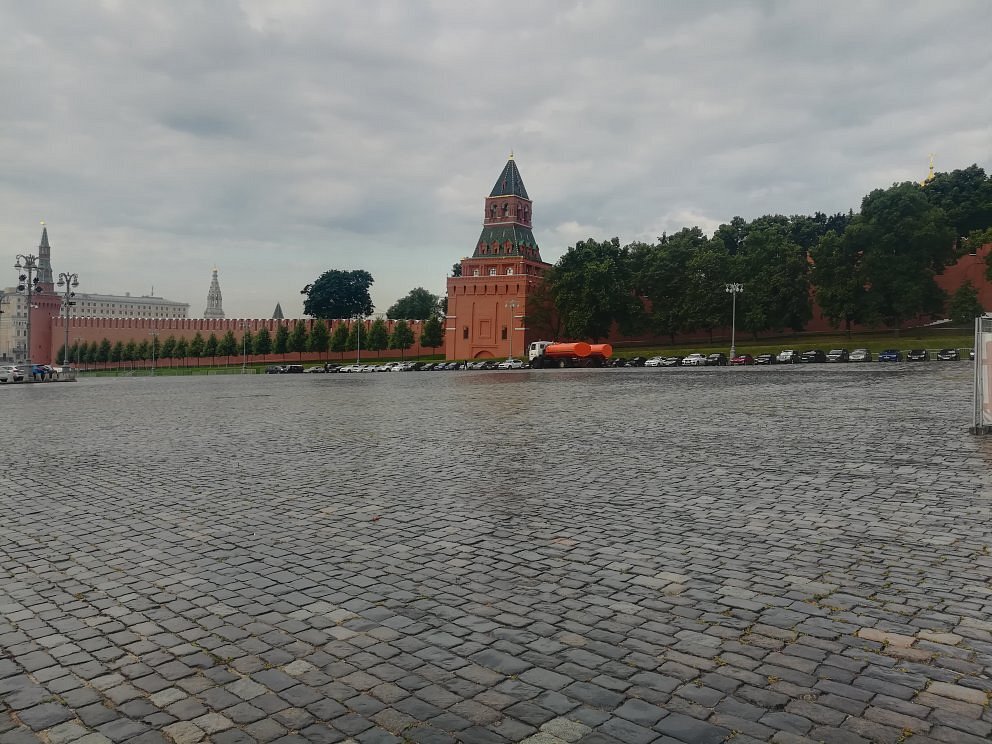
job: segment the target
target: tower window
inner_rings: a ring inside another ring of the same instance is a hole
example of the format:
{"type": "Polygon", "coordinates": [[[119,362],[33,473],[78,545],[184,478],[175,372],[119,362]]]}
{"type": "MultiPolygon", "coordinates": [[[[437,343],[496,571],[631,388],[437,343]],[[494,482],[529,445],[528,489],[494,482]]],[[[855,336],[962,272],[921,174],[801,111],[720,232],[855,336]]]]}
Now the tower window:
{"type": "Polygon", "coordinates": [[[468,326],[463,326],[463,339],[466,340],[469,338],[469,330],[468,326]]]}
{"type": "Polygon", "coordinates": [[[490,276],[495,276],[497,275],[497,271],[496,268],[490,268],[489,273],[490,276]]]}
{"type": "Polygon", "coordinates": [[[503,325],[501,335],[502,340],[507,340],[507,327],[503,325]]]}
{"type": "Polygon", "coordinates": [[[480,275],[479,269],[473,269],[473,276],[477,276],[476,277],[480,275]]]}
{"type": "Polygon", "coordinates": [[[512,267],[507,267],[506,271],[506,275],[511,276],[513,275],[514,271],[512,267]]]}

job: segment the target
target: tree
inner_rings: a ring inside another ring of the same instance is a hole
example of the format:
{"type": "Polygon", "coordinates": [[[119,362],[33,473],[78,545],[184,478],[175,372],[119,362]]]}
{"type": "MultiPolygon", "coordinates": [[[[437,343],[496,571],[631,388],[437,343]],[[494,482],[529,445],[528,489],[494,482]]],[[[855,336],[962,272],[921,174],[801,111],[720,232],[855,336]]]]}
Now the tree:
{"type": "Polygon", "coordinates": [[[412,330],[407,322],[403,320],[400,320],[395,323],[393,331],[389,341],[389,348],[401,350],[401,359],[405,357],[404,352],[412,346],[414,341],[414,335],[412,330]]]}
{"type": "MultiPolygon", "coordinates": [[[[112,361],[117,362],[119,367],[124,358],[124,346],[121,341],[117,341],[113,346],[111,354],[112,361]]],[[[81,349],[77,347],[76,354],[77,362],[81,361],[81,349]]]]}
{"type": "Polygon", "coordinates": [[[614,323],[618,324],[623,332],[632,330],[640,319],[642,304],[633,294],[633,280],[628,247],[621,248],[618,237],[601,243],[591,240],[581,241],[567,251],[546,276],[554,304],[557,309],[565,335],[572,338],[599,340],[608,336],[614,323]]]}
{"type": "Polygon", "coordinates": [[[72,343],[69,350],[69,358],[70,362],[75,361],[78,365],[79,359],[79,342],[77,341],[72,343]]]}
{"type": "Polygon", "coordinates": [[[986,229],[992,227],[992,178],[987,177],[983,169],[974,164],[967,168],[953,171],[949,173],[936,173],[934,179],[925,184],[922,190],[929,202],[942,210],[953,229],[955,239],[960,246],[963,238],[973,231],[986,229]]]}
{"type": "Polygon", "coordinates": [[[337,270],[328,270],[313,282],[305,286],[301,293],[307,297],[304,303],[304,313],[313,317],[328,318],[347,318],[355,315],[366,316],[372,313],[374,307],[369,292],[374,280],[369,272],[362,270],[345,271],[337,270]]]}
{"type": "MultiPolygon", "coordinates": [[[[133,362],[137,357],[137,344],[132,340],[126,343],[124,347],[123,357],[124,361],[128,361],[132,362],[132,370],[133,368],[133,362]]],[[[87,355],[87,361],[89,361],[88,354],[87,355]]]]}
{"type": "Polygon", "coordinates": [[[444,336],[444,328],[439,318],[433,317],[424,322],[421,329],[420,344],[421,348],[428,347],[433,350],[442,345],[444,336]]]}
{"type": "Polygon", "coordinates": [[[955,292],[950,299],[947,312],[953,323],[957,325],[966,325],[973,324],[975,318],[981,316],[985,311],[979,299],[977,290],[970,281],[966,281],[955,292]]]}
{"type": "Polygon", "coordinates": [[[378,352],[378,356],[381,356],[381,351],[388,348],[389,342],[389,336],[387,327],[385,321],[381,318],[377,318],[372,324],[365,342],[365,347],[370,350],[378,352]]]}
{"type": "Polygon", "coordinates": [[[330,342],[330,338],[328,328],[326,322],[322,319],[318,319],[312,324],[308,345],[310,351],[320,354],[325,354],[328,350],[330,342]]]}
{"type": "Polygon", "coordinates": [[[95,340],[89,343],[87,350],[87,360],[90,364],[98,361],[99,353],[99,345],[95,340]]]}
{"type": "Polygon", "coordinates": [[[142,361],[148,360],[151,356],[151,351],[149,342],[147,339],[143,339],[137,346],[135,354],[135,359],[142,361]]]}
{"type": "Polygon", "coordinates": [[[836,232],[829,232],[822,237],[812,251],[813,265],[811,276],[816,295],[816,300],[824,317],[835,327],[843,323],[849,335],[853,324],[863,322],[867,311],[865,282],[861,274],[861,256],[857,234],[861,227],[858,223],[852,229],[850,235],[839,236],[836,232]]]}
{"type": "Polygon", "coordinates": [[[667,335],[673,344],[676,334],[689,330],[688,306],[686,300],[687,266],[694,252],[705,247],[709,241],[699,227],[685,228],[672,236],[662,235],[657,245],[638,244],[631,247],[632,270],[634,274],[634,283],[637,293],[648,301],[647,325],[654,333],[667,335]]]}
{"type": "Polygon", "coordinates": [[[726,295],[725,286],[728,281],[736,280],[729,273],[730,259],[722,241],[715,237],[696,250],[687,259],[684,280],[684,321],[686,330],[705,330],[712,339],[714,328],[729,326],[731,321],[731,304],[725,301],[726,295]]]}
{"type": "Polygon", "coordinates": [[[854,247],[861,252],[860,267],[867,291],[866,298],[868,320],[899,328],[904,320],[923,314],[932,315],[943,313],[945,296],[934,279],[954,257],[954,230],[950,227],[942,210],[932,205],[916,183],[895,184],[887,190],[875,190],[863,199],[861,212],[845,232],[845,236],[853,233],[858,241],[854,247]]]}
{"type": "Polygon", "coordinates": [[[221,339],[217,347],[217,354],[226,358],[225,364],[229,365],[231,356],[240,354],[240,348],[238,344],[238,340],[235,336],[232,330],[228,330],[221,339]]]}
{"type": "Polygon", "coordinates": [[[264,326],[258,330],[254,340],[254,354],[264,356],[272,352],[272,339],[269,330],[264,326]]]}
{"type": "Polygon", "coordinates": [[[343,322],[339,322],[335,327],[330,340],[330,350],[336,353],[340,353],[343,360],[343,352],[349,349],[349,326],[343,322]]]}
{"type": "Polygon", "coordinates": [[[170,368],[172,365],[172,360],[175,356],[177,342],[174,335],[170,335],[163,341],[160,353],[161,358],[170,360],[170,368]]]}
{"type": "Polygon", "coordinates": [[[201,333],[197,331],[193,338],[189,343],[188,348],[188,353],[191,358],[200,359],[204,354],[205,342],[201,333]]]}
{"type": "Polygon", "coordinates": [[[458,278],[462,276],[462,266],[461,262],[455,262],[452,267],[452,277],[458,278]]]}
{"type": "Polygon", "coordinates": [[[738,301],[738,323],[741,328],[752,333],[756,339],[759,331],[792,329],[800,332],[812,316],[808,275],[808,261],[804,249],[791,240],[789,223],[764,223],[760,219],[752,223],[743,249],[730,263],[730,279],[744,283],[743,307],[738,301]]]}
{"type": "Polygon", "coordinates": [[[431,317],[437,316],[440,305],[440,298],[421,287],[417,287],[395,303],[387,311],[387,318],[395,320],[399,319],[416,320],[425,320],[431,317]]]}
{"type": "Polygon", "coordinates": [[[184,366],[187,358],[190,354],[189,343],[184,336],[177,340],[174,354],[175,358],[179,359],[184,366]]]}
{"type": "Polygon", "coordinates": [[[59,348],[56,354],[55,359],[61,365],[67,357],[67,348],[65,344],[62,344],[59,348]]]}
{"type": "Polygon", "coordinates": [[[288,326],[284,323],[280,323],[276,333],[273,348],[274,353],[283,355],[287,353],[289,342],[289,333],[288,326]]]}
{"type": "Polygon", "coordinates": [[[212,333],[208,337],[204,346],[202,356],[207,356],[211,357],[211,364],[216,364],[216,357],[218,354],[219,342],[216,334],[212,333]]]}
{"type": "Polygon", "coordinates": [[[307,330],[303,320],[296,320],[291,334],[288,340],[287,347],[290,352],[298,352],[300,360],[302,360],[302,353],[307,349],[307,330]]]}

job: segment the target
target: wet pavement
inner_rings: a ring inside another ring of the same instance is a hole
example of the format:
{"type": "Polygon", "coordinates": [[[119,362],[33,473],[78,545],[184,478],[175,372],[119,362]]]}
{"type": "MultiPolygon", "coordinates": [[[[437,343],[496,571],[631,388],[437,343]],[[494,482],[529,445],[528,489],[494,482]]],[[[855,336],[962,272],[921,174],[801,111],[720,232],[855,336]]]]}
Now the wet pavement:
{"type": "Polygon", "coordinates": [[[989,441],[969,435],[972,367],[964,363],[729,369],[646,369],[89,379],[73,384],[0,388],[0,408],[8,423],[0,464],[0,742],[405,742],[644,744],[715,742],[986,742],[992,732],[992,527],[989,441]]]}

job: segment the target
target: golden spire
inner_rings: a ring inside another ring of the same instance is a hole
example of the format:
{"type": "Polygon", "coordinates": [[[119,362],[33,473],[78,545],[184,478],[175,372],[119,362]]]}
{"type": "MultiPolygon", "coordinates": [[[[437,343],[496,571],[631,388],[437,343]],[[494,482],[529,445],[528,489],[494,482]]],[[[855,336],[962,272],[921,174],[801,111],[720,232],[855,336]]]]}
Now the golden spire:
{"type": "Polygon", "coordinates": [[[514,152],[512,148],[511,149],[509,156],[509,160],[514,160],[514,152]]]}

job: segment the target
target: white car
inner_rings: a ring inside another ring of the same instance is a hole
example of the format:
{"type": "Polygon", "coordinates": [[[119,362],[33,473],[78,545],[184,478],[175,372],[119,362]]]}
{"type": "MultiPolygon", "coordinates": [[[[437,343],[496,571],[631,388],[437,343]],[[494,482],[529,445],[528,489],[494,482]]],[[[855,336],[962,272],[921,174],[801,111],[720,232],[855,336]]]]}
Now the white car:
{"type": "Polygon", "coordinates": [[[498,369],[524,369],[524,364],[521,360],[513,358],[509,358],[502,362],[500,362],[497,366],[498,369]]]}
{"type": "Polygon", "coordinates": [[[662,366],[663,359],[665,358],[658,356],[647,359],[644,364],[645,367],[658,367],[662,366]]]}
{"type": "Polygon", "coordinates": [[[23,373],[20,368],[14,365],[4,365],[0,367],[0,383],[17,382],[21,382],[24,378],[23,373]]]}
{"type": "Polygon", "coordinates": [[[682,366],[706,366],[706,356],[700,353],[693,353],[686,356],[681,362],[682,366]]]}

